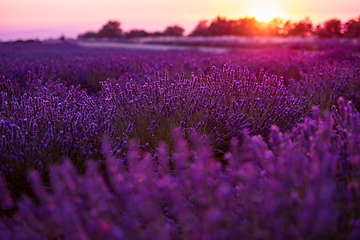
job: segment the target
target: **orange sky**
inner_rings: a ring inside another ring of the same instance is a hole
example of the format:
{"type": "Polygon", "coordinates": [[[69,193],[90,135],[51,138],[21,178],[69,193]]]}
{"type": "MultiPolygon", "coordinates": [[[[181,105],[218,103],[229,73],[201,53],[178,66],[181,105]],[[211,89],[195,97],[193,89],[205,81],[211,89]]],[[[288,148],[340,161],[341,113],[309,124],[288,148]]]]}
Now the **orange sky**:
{"type": "Polygon", "coordinates": [[[278,0],[254,0],[250,1],[228,0],[217,1],[205,0],[151,0],[104,0],[100,1],[86,0],[64,0],[60,1],[42,0],[0,0],[0,40],[5,41],[9,40],[34,38],[45,39],[50,37],[57,38],[63,34],[67,37],[75,38],[79,34],[90,30],[97,31],[110,19],[120,21],[122,29],[126,31],[132,29],[144,29],[148,31],[164,30],[169,25],[177,24],[185,28],[187,34],[196,26],[199,20],[211,20],[218,16],[230,18],[236,18],[248,16],[254,16],[259,18],[265,14],[279,17],[285,20],[289,19],[297,21],[308,17],[316,24],[335,17],[343,21],[360,17],[360,0],[354,0],[298,0],[294,1],[278,0]]]}

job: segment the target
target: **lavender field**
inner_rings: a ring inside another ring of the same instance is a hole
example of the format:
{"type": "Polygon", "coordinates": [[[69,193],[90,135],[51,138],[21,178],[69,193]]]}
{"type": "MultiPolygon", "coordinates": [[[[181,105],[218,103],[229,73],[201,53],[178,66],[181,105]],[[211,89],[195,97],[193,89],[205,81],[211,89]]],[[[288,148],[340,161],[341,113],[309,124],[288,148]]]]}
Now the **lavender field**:
{"type": "Polygon", "coordinates": [[[73,44],[0,44],[0,239],[292,239],[358,239],[360,232],[360,45],[326,44],[313,51],[301,45],[282,47],[278,45],[247,48],[232,48],[223,52],[187,50],[156,51],[142,50],[82,48],[73,44]]]}

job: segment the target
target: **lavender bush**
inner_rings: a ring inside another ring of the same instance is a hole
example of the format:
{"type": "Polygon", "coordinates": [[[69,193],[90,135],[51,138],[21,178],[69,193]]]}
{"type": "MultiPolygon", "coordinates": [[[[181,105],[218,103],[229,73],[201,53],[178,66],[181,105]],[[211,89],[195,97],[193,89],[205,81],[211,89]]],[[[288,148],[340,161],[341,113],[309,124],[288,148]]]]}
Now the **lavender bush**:
{"type": "MultiPolygon", "coordinates": [[[[143,82],[149,77],[153,78],[156,71],[161,72],[165,69],[172,81],[178,73],[185,73],[186,78],[190,78],[192,72],[196,73],[200,69],[207,75],[211,73],[213,65],[221,69],[225,64],[229,65],[232,63],[237,66],[246,66],[253,73],[257,73],[262,69],[270,75],[283,76],[285,81],[293,78],[297,80],[301,79],[301,73],[312,73],[315,67],[320,68],[329,63],[331,68],[345,60],[349,60],[349,66],[359,61],[359,49],[348,49],[345,45],[337,48],[330,46],[325,51],[302,51],[285,49],[270,46],[262,50],[250,49],[232,49],[228,52],[220,54],[209,53],[194,51],[173,51],[163,52],[141,51],[114,49],[83,49],[70,44],[62,45],[48,45],[44,44],[26,45],[0,45],[0,52],[2,56],[0,60],[0,66],[6,79],[13,79],[23,86],[28,79],[27,75],[29,70],[31,78],[37,78],[42,65],[46,67],[44,73],[46,80],[52,77],[59,78],[69,86],[78,84],[92,92],[96,92],[100,90],[98,83],[108,78],[113,78],[125,81],[132,79],[137,82],[143,82]],[[343,58],[349,54],[351,57],[343,58]]],[[[326,73],[328,69],[323,69],[322,74],[326,73]]]]}
{"type": "MultiPolygon", "coordinates": [[[[250,136],[245,129],[239,142],[235,137],[231,141],[231,151],[225,154],[230,164],[224,169],[214,158],[214,152],[206,141],[193,131],[191,136],[192,151],[179,128],[175,131],[176,151],[169,156],[166,145],[162,141],[154,154],[141,150],[136,140],[130,141],[126,156],[128,164],[125,169],[124,162],[112,155],[110,144],[105,140],[101,149],[106,159],[106,180],[95,163],[89,163],[85,175],[79,175],[69,160],[65,161],[61,166],[51,168],[51,192],[44,187],[37,172],[32,171],[29,177],[39,203],[35,203],[25,196],[16,204],[20,210],[11,218],[2,216],[0,226],[3,239],[98,239],[106,237],[108,239],[231,239],[240,237],[244,239],[357,239],[360,233],[359,142],[360,136],[359,113],[355,111],[350,102],[346,105],[341,97],[338,109],[334,108],[331,117],[328,113],[324,119],[320,118],[318,108],[313,108],[313,119],[308,118],[291,132],[281,133],[278,127],[273,126],[270,133],[271,151],[260,136],[250,136]]],[[[14,204],[8,192],[3,177],[0,186],[3,193],[1,200],[2,208],[12,208],[14,204]]]]}
{"type": "Polygon", "coordinates": [[[205,134],[216,150],[216,159],[225,162],[223,155],[228,149],[229,142],[232,137],[240,137],[242,129],[247,128],[253,136],[259,134],[267,138],[271,124],[277,124],[282,131],[289,130],[310,113],[306,108],[307,98],[293,98],[284,85],[282,79],[261,73],[258,78],[246,69],[231,66],[220,69],[214,68],[209,76],[200,71],[188,79],[182,75],[171,81],[166,73],[155,73],[155,79],[148,78],[143,84],[130,80],[123,86],[116,78],[101,82],[101,90],[98,96],[91,96],[79,87],[68,87],[59,80],[49,79],[45,82],[42,68],[37,79],[28,78],[23,91],[16,81],[3,79],[1,97],[2,159],[2,173],[10,184],[16,196],[23,190],[27,167],[32,167],[39,170],[46,182],[48,182],[47,164],[60,163],[64,155],[71,158],[78,170],[82,171],[85,164],[84,159],[91,158],[101,161],[100,144],[102,134],[108,134],[116,156],[120,157],[125,153],[127,139],[136,138],[140,140],[140,144],[149,151],[155,149],[160,141],[166,141],[173,150],[173,145],[170,131],[175,127],[182,126],[188,138],[190,132],[194,130],[205,134]]]}
{"type": "Polygon", "coordinates": [[[260,51],[243,51],[218,55],[195,52],[167,52],[155,55],[152,51],[117,51],[77,48],[71,45],[48,46],[34,45],[32,49],[24,49],[19,45],[1,49],[4,56],[1,61],[2,72],[0,85],[1,95],[2,172],[16,196],[20,195],[25,186],[26,170],[30,167],[38,169],[46,183],[49,181],[46,166],[50,163],[61,163],[64,155],[71,158],[78,171],[84,171],[85,159],[91,158],[97,161],[103,159],[100,150],[101,136],[108,133],[115,156],[120,157],[126,152],[126,143],[128,138],[138,138],[142,146],[150,151],[154,149],[160,141],[165,141],[173,150],[173,142],[170,132],[174,127],[182,126],[188,139],[190,131],[195,130],[206,135],[215,149],[217,160],[227,163],[224,157],[232,137],[240,137],[242,128],[247,128],[251,135],[261,134],[267,142],[271,125],[277,125],[281,132],[290,130],[306,117],[311,115],[311,106],[318,105],[322,111],[330,109],[340,95],[353,102],[359,110],[358,81],[358,62],[345,62],[339,63],[334,59],[323,58],[323,52],[299,52],[275,49],[260,51]],[[268,72],[280,75],[298,77],[288,79],[269,74],[268,72]],[[82,85],[73,88],[78,82],[82,85]]]}
{"type": "Polygon", "coordinates": [[[0,143],[1,165],[0,237],[8,239],[96,239],[105,236],[110,239],[146,238],[157,239],[231,239],[241,236],[245,239],[355,239],[359,232],[359,111],[360,106],[359,85],[359,62],[355,59],[344,61],[331,50],[306,52],[274,48],[263,50],[235,51],[220,55],[192,51],[155,53],[150,51],[139,51],[83,49],[70,45],[45,46],[35,45],[30,49],[19,47],[0,48],[3,57],[0,61],[0,143]]]}

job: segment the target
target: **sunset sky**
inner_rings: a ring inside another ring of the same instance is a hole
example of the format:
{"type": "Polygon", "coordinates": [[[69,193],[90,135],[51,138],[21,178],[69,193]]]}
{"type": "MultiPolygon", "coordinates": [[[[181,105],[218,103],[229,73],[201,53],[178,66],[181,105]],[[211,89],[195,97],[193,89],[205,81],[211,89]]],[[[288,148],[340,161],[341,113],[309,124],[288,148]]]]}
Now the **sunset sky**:
{"type": "Polygon", "coordinates": [[[211,20],[219,16],[233,19],[248,16],[254,16],[259,20],[264,21],[271,17],[277,17],[287,20],[298,21],[308,16],[313,23],[317,24],[332,18],[337,18],[344,22],[352,18],[358,18],[360,14],[360,0],[354,0],[298,0],[294,1],[280,0],[254,0],[250,1],[230,0],[215,1],[207,0],[151,0],[104,0],[100,1],[88,0],[64,0],[60,1],[40,0],[0,0],[0,40],[5,41],[11,40],[37,38],[42,39],[57,38],[64,34],[67,38],[76,38],[78,34],[88,31],[97,31],[109,20],[117,20],[121,22],[121,28],[125,31],[132,29],[143,29],[149,31],[163,31],[167,26],[177,24],[185,28],[186,34],[193,30],[199,20],[211,20]],[[263,20],[259,19],[266,16],[263,20]]]}

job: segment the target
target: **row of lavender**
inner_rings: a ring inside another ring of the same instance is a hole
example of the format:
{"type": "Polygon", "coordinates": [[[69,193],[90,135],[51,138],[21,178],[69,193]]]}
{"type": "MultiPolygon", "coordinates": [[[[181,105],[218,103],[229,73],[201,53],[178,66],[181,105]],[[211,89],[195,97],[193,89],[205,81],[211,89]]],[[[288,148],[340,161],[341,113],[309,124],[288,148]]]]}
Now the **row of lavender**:
{"type": "MultiPolygon", "coordinates": [[[[6,239],[208,239],[301,239],[357,239],[360,235],[360,134],[359,113],[355,111],[351,103],[346,104],[340,97],[338,109],[334,108],[331,115],[327,113],[322,121],[317,107],[313,107],[313,119],[308,118],[301,124],[283,135],[276,126],[272,127],[269,136],[272,152],[260,136],[251,136],[244,130],[240,143],[235,137],[231,141],[231,150],[224,155],[229,164],[224,168],[214,159],[213,151],[208,142],[194,131],[191,134],[191,142],[186,141],[181,127],[174,131],[175,151],[169,156],[167,145],[162,142],[152,154],[140,148],[135,140],[130,141],[125,164],[123,159],[116,158],[112,153],[112,145],[104,138],[102,146],[102,152],[106,159],[106,180],[95,162],[89,162],[85,175],[79,175],[68,159],[60,166],[51,168],[51,193],[43,186],[38,172],[34,171],[28,175],[39,204],[24,196],[19,203],[19,212],[12,218],[3,217],[0,221],[1,238],[6,239]]],[[[0,176],[1,208],[12,208],[14,204],[6,187],[4,179],[0,176]]]]}
{"type": "Polygon", "coordinates": [[[269,47],[261,50],[251,49],[238,50],[234,49],[226,53],[214,54],[195,51],[178,52],[172,51],[156,53],[149,51],[130,51],[115,49],[84,49],[71,45],[26,45],[0,46],[0,68],[7,79],[15,79],[23,86],[29,77],[34,78],[40,77],[37,73],[41,72],[47,77],[59,78],[69,84],[76,85],[80,84],[83,88],[87,88],[89,92],[97,92],[99,88],[99,82],[109,78],[113,78],[125,81],[131,78],[137,82],[142,82],[148,78],[153,78],[156,72],[166,71],[172,80],[180,73],[184,73],[189,78],[192,72],[196,73],[200,69],[206,74],[211,74],[213,66],[220,68],[231,63],[237,66],[246,66],[253,73],[257,73],[263,69],[270,75],[283,76],[286,85],[288,80],[292,78],[298,80],[302,79],[301,72],[308,74],[314,73],[314,67],[322,66],[331,63],[341,62],[345,60],[355,63],[360,61],[360,48],[348,47],[341,44],[337,47],[332,45],[327,47],[322,51],[300,51],[284,49],[277,47],[269,47]],[[45,66],[44,72],[40,69],[41,65],[45,66]]]}
{"type": "Polygon", "coordinates": [[[101,89],[98,95],[91,95],[77,87],[68,87],[59,80],[45,79],[42,68],[38,78],[29,78],[22,87],[14,80],[1,78],[1,116],[0,127],[2,134],[1,146],[2,160],[1,170],[15,192],[24,188],[24,177],[28,168],[38,169],[46,180],[47,176],[46,165],[61,162],[63,156],[68,156],[75,162],[79,170],[83,169],[85,159],[92,158],[96,160],[102,159],[99,149],[101,136],[106,133],[110,136],[116,155],[120,157],[126,149],[126,142],[129,137],[140,139],[141,145],[154,149],[162,139],[172,145],[171,129],[180,125],[187,131],[193,129],[207,135],[216,150],[217,158],[221,160],[229,145],[229,140],[233,137],[240,137],[242,129],[247,128],[252,135],[260,134],[267,139],[271,125],[277,125],[282,132],[290,130],[310,114],[310,105],[316,105],[328,110],[341,94],[348,99],[356,100],[359,93],[353,85],[358,84],[357,65],[346,63],[320,66],[313,72],[317,75],[302,74],[303,82],[290,80],[288,86],[284,86],[282,79],[261,72],[256,76],[247,69],[233,66],[218,68],[214,67],[209,76],[200,71],[188,78],[182,75],[171,81],[166,73],[155,74],[154,79],[148,78],[143,84],[130,79],[126,82],[116,79],[110,79],[100,83],[101,89]]]}
{"type": "MultiPolygon", "coordinates": [[[[267,145],[273,143],[270,131],[272,125],[278,125],[280,132],[291,131],[311,115],[311,105],[317,105],[321,110],[329,110],[340,96],[353,101],[355,108],[359,109],[359,62],[338,62],[327,53],[312,54],[295,52],[269,51],[264,52],[252,51],[220,56],[191,52],[171,52],[167,53],[85,50],[77,49],[55,55],[52,48],[49,53],[35,52],[31,55],[5,53],[2,64],[4,75],[1,79],[0,119],[1,139],[1,172],[13,196],[18,197],[23,191],[31,195],[27,174],[29,168],[36,169],[47,187],[51,185],[54,192],[56,170],[49,177],[48,165],[61,165],[64,156],[70,158],[76,169],[83,173],[90,159],[95,160],[102,172],[112,193],[105,194],[114,197],[110,174],[105,170],[110,154],[100,150],[104,135],[109,136],[109,152],[116,158],[130,176],[135,163],[127,152],[131,149],[150,153],[151,164],[169,164],[173,178],[179,163],[172,151],[178,148],[170,131],[180,126],[186,139],[190,139],[194,132],[204,134],[202,139],[212,145],[212,149],[205,147],[209,158],[223,163],[222,174],[226,174],[225,166],[230,167],[231,158],[229,154],[232,138],[244,139],[244,129],[248,129],[250,135],[262,134],[267,145]],[[103,81],[109,75],[108,80],[101,82],[97,91],[90,93],[80,87],[68,87],[70,80],[83,85],[88,81],[82,78],[86,70],[91,73],[92,68],[103,81]],[[246,63],[252,68],[263,66],[266,71],[281,71],[290,65],[296,62],[298,80],[278,78],[262,71],[254,72],[240,65],[246,63]],[[50,66],[40,67],[36,76],[29,73],[24,80],[14,74],[17,66],[18,71],[25,74],[24,70],[31,65],[34,57],[38,58],[43,53],[39,61],[50,66]],[[166,142],[170,150],[170,158],[166,156],[160,148],[162,140],[166,142]],[[109,71],[114,68],[114,73],[124,68],[121,76],[113,76],[109,71]],[[139,139],[136,147],[128,143],[131,138],[139,139]],[[55,76],[47,77],[48,69],[55,70],[55,76]],[[188,63],[189,69],[183,69],[181,63],[188,63]],[[73,72],[72,79],[61,78],[73,72]],[[60,54],[63,58],[49,59],[60,54]]],[[[349,146],[336,138],[344,137],[344,130],[332,136],[333,150],[332,154],[347,159],[349,146]]],[[[191,154],[177,152],[193,164],[203,150],[196,147],[200,140],[190,144],[191,154]]],[[[337,227],[348,234],[352,231],[351,221],[358,218],[357,213],[341,221],[337,227]]],[[[303,131],[303,138],[312,141],[318,134],[314,125],[306,125],[310,130],[303,131]]],[[[255,154],[253,158],[263,158],[254,163],[258,170],[270,171],[262,162],[266,159],[255,154]]],[[[357,171],[341,186],[345,189],[358,181],[357,171]]],[[[173,219],[177,228],[170,231],[185,237],[179,220],[173,219]]],[[[343,176],[342,169],[353,168],[345,163],[338,167],[339,174],[332,176],[336,180],[343,176]]],[[[158,170],[154,170],[151,182],[157,182],[161,177],[158,170]]],[[[288,182],[289,186],[305,200],[304,190],[299,190],[288,182]]],[[[247,148],[241,144],[243,154],[247,155],[251,148],[258,149],[257,145],[247,148]]],[[[342,199],[338,203],[347,206],[345,190],[341,192],[342,199]]],[[[312,148],[309,144],[304,156],[308,158],[312,148]]],[[[18,226],[10,221],[4,227],[14,226],[14,232],[18,226]]],[[[343,120],[337,118],[337,125],[344,128],[343,120]]],[[[355,149],[357,144],[356,135],[350,148],[355,149]]],[[[278,159],[276,146],[272,145],[273,154],[278,159]]],[[[295,145],[296,151],[303,151],[302,145],[295,145]]],[[[158,193],[160,200],[165,201],[163,193],[158,193]]],[[[133,196],[146,198],[149,193],[133,196]]],[[[135,207],[132,211],[149,211],[135,207]]],[[[356,126],[347,130],[351,135],[356,126]]],[[[59,229],[57,234],[68,234],[59,229]]],[[[126,214],[118,217],[125,221],[126,214]]],[[[288,181],[280,176],[278,181],[288,181]]],[[[358,184],[353,193],[358,194],[358,184]]],[[[261,195],[265,191],[258,186],[261,195]]],[[[133,219],[135,224],[141,217],[133,219]]],[[[313,165],[309,159],[308,168],[313,165]]],[[[330,196],[328,201],[336,201],[330,196]]],[[[244,218],[244,223],[252,220],[244,218]]],[[[136,231],[136,227],[126,234],[136,231]]]]}

